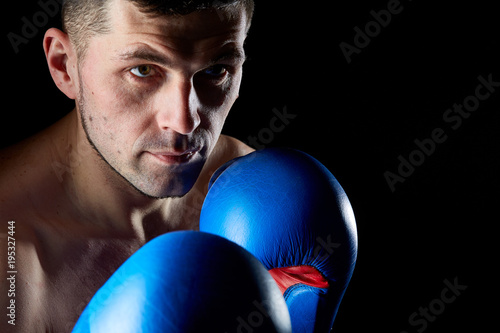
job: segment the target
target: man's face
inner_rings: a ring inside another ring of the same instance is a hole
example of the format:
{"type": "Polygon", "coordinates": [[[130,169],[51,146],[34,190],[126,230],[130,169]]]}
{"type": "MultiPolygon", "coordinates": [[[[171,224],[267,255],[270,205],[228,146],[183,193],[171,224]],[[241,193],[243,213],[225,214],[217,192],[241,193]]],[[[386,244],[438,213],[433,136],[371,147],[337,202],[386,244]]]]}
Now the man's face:
{"type": "Polygon", "coordinates": [[[106,162],[119,174],[142,193],[152,197],[168,197],[184,195],[192,188],[207,158],[213,150],[229,111],[238,96],[244,58],[243,43],[246,36],[246,16],[243,8],[230,15],[224,11],[207,10],[183,16],[151,17],[142,13],[132,4],[124,0],[113,0],[110,11],[111,33],[91,38],[84,60],[79,65],[79,95],[77,101],[78,108],[87,137],[106,162]]]}

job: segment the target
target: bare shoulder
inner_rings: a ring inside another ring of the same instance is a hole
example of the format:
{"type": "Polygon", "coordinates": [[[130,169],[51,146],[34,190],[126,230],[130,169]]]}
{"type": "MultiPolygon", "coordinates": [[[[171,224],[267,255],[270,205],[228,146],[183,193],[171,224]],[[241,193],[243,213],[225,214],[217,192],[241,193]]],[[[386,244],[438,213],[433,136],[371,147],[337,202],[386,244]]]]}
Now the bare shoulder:
{"type": "Polygon", "coordinates": [[[203,173],[207,174],[209,177],[221,166],[227,162],[238,157],[244,156],[251,153],[256,150],[247,145],[241,141],[235,138],[225,135],[221,135],[214,149],[205,166],[203,173]]]}
{"type": "Polygon", "coordinates": [[[256,150],[252,148],[246,144],[239,140],[233,137],[225,135],[221,135],[219,139],[215,149],[215,153],[220,155],[229,160],[246,155],[256,150]]]}
{"type": "Polygon", "coordinates": [[[15,202],[21,201],[25,203],[29,199],[35,198],[50,191],[58,181],[56,167],[63,151],[58,148],[60,142],[64,142],[65,139],[62,134],[67,126],[68,120],[61,120],[45,129],[22,141],[9,147],[0,150],[0,203],[4,204],[6,201],[15,202]]]}
{"type": "Polygon", "coordinates": [[[21,155],[25,155],[26,148],[26,144],[23,142],[0,150],[0,192],[8,183],[9,179],[12,179],[13,174],[11,174],[22,167],[21,155]]]}
{"type": "Polygon", "coordinates": [[[236,138],[224,135],[221,135],[213,151],[207,161],[195,186],[198,191],[191,191],[194,192],[201,193],[203,198],[206,193],[209,181],[211,177],[217,169],[227,162],[238,157],[244,156],[255,151],[255,150],[236,138]]]}
{"type": "Polygon", "coordinates": [[[28,197],[28,193],[24,191],[23,178],[29,178],[28,171],[28,163],[24,162],[20,156],[26,155],[26,148],[25,144],[18,144],[1,150],[0,151],[0,218],[7,219],[14,219],[11,215],[18,211],[16,205],[22,197],[28,197]]]}
{"type": "Polygon", "coordinates": [[[29,171],[35,171],[39,172],[40,168],[48,155],[51,155],[47,148],[51,145],[48,142],[50,139],[45,133],[41,132],[18,143],[0,150],[0,188],[10,184],[12,180],[25,178],[29,173],[29,171]]]}
{"type": "Polygon", "coordinates": [[[39,143],[30,139],[10,147],[0,150],[0,217],[13,219],[16,217],[11,214],[20,214],[28,208],[26,205],[32,197],[33,189],[39,182],[37,179],[44,169],[42,159],[37,151],[39,150],[39,143]]]}
{"type": "Polygon", "coordinates": [[[211,175],[217,169],[225,163],[235,158],[247,155],[255,150],[236,138],[224,135],[221,135],[217,143],[211,156],[207,162],[207,166],[211,175]]]}
{"type": "MultiPolygon", "coordinates": [[[[62,150],[58,149],[59,143],[64,144],[65,140],[62,134],[66,129],[69,122],[69,117],[66,117],[56,123],[16,144],[0,150],[0,198],[4,195],[6,191],[10,192],[9,196],[11,196],[12,192],[19,191],[25,196],[24,192],[28,191],[32,192],[33,185],[41,183],[41,181],[51,176],[50,180],[57,179],[54,175],[54,166],[61,155],[62,150]]],[[[44,182],[45,190],[48,184],[44,182]]]]}

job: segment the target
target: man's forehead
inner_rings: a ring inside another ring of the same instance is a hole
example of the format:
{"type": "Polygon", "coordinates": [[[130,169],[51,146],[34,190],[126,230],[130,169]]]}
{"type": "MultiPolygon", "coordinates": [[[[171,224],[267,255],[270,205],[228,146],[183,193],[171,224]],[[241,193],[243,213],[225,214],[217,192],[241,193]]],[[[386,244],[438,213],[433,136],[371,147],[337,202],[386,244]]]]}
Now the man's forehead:
{"type": "Polygon", "coordinates": [[[138,7],[131,2],[126,0],[116,0],[112,2],[111,15],[110,19],[113,32],[118,34],[135,35],[148,35],[166,39],[172,42],[185,42],[190,41],[194,42],[209,39],[220,39],[229,38],[243,41],[246,36],[246,16],[242,7],[235,7],[230,10],[221,10],[211,9],[196,11],[186,15],[161,15],[156,16],[139,11],[138,7]]]}

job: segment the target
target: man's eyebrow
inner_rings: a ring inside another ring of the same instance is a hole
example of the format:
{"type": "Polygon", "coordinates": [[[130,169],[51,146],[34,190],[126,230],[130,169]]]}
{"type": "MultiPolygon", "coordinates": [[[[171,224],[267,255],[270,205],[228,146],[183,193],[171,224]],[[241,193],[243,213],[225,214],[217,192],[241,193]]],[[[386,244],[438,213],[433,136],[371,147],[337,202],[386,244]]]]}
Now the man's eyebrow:
{"type": "Polygon", "coordinates": [[[231,61],[240,64],[244,63],[246,61],[246,57],[245,52],[241,49],[237,48],[233,48],[213,58],[209,63],[212,65],[216,64],[219,62],[227,61],[231,61]]]}
{"type": "Polygon", "coordinates": [[[157,63],[164,66],[169,66],[170,62],[165,56],[155,51],[148,48],[141,47],[133,50],[129,50],[121,53],[115,58],[122,61],[143,60],[148,62],[157,63]]]}
{"type": "MultiPolygon", "coordinates": [[[[142,47],[132,50],[125,51],[119,54],[115,59],[123,61],[139,60],[143,60],[147,62],[156,63],[166,67],[170,67],[171,61],[164,55],[152,49],[145,47],[142,47]]],[[[224,61],[229,61],[240,64],[245,62],[246,58],[245,52],[239,48],[232,48],[218,55],[208,61],[207,66],[211,66],[224,61]]]]}

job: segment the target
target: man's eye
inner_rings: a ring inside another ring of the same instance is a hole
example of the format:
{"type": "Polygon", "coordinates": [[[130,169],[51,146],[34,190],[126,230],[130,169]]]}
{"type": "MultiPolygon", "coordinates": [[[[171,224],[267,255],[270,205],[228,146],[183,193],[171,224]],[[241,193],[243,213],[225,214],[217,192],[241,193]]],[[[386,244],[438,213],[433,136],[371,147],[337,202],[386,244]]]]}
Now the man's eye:
{"type": "Polygon", "coordinates": [[[141,65],[131,69],[130,72],[134,75],[140,78],[145,78],[151,76],[151,75],[154,71],[154,70],[153,66],[149,65],[141,65]]]}
{"type": "Polygon", "coordinates": [[[225,76],[228,71],[225,65],[215,65],[204,70],[203,73],[210,76],[215,78],[219,78],[225,76]]]}

